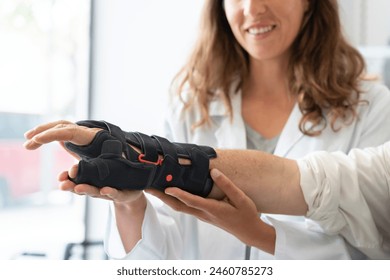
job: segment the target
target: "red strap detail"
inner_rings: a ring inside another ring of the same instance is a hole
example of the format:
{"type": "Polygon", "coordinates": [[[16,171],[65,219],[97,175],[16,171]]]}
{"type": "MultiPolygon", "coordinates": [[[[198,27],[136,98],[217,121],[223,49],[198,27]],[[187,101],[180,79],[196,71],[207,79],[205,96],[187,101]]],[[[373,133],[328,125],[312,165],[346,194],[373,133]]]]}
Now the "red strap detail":
{"type": "Polygon", "coordinates": [[[138,160],[143,163],[146,163],[156,165],[161,165],[163,161],[163,159],[159,159],[155,162],[150,161],[146,160],[145,160],[142,158],[146,155],[145,154],[141,154],[138,156],[138,160]]]}

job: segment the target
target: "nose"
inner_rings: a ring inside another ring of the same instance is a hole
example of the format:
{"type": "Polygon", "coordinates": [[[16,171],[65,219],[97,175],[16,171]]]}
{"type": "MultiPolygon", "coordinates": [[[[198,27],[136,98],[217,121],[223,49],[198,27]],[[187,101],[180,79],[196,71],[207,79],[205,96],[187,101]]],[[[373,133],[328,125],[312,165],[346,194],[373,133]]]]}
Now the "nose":
{"type": "Polygon", "coordinates": [[[243,3],[243,12],[245,16],[251,17],[255,17],[264,13],[267,11],[267,5],[265,0],[244,0],[243,3]]]}

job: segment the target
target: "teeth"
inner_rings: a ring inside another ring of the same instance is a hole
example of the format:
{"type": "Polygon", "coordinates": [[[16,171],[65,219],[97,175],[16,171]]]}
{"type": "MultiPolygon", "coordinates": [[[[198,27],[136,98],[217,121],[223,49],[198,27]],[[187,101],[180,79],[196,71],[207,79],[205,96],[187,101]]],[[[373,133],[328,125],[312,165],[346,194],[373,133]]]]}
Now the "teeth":
{"type": "Polygon", "coordinates": [[[258,35],[266,33],[271,31],[274,27],[275,26],[266,26],[268,27],[254,28],[249,28],[248,31],[251,35],[258,35]]]}

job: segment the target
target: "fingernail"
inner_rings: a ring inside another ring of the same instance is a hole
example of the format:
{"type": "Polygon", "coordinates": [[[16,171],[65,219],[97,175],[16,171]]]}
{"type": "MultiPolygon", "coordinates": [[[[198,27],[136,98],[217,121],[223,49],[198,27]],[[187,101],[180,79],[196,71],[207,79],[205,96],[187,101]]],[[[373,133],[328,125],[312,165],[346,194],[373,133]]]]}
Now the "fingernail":
{"type": "Polygon", "coordinates": [[[214,168],[214,170],[213,168],[210,172],[211,177],[216,178],[217,178],[222,174],[219,170],[214,168]]]}
{"type": "Polygon", "coordinates": [[[165,189],[164,193],[171,196],[174,196],[172,190],[174,189],[170,188],[166,188],[168,189],[165,189]]]}
{"type": "Polygon", "coordinates": [[[34,129],[31,129],[29,130],[24,133],[24,137],[27,139],[29,139],[31,134],[33,133],[34,129]]]}
{"type": "Polygon", "coordinates": [[[31,141],[29,140],[27,142],[26,140],[23,144],[23,147],[27,149],[29,149],[29,148],[31,145],[31,141]]]}

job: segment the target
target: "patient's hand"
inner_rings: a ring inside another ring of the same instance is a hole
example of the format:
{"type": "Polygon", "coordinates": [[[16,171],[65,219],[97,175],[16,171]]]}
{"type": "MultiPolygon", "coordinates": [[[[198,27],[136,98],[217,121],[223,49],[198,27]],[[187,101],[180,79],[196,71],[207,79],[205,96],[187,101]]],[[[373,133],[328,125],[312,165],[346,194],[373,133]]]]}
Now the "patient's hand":
{"type": "MultiPolygon", "coordinates": [[[[64,141],[68,141],[74,144],[83,146],[91,143],[95,136],[97,132],[101,130],[100,128],[89,128],[84,126],[80,126],[74,123],[67,121],[61,120],[40,125],[26,132],[24,135],[27,140],[24,144],[24,147],[29,150],[34,150],[45,144],[56,141],[59,141],[62,146],[63,146],[64,141]]],[[[79,158],[75,153],[70,153],[77,158],[79,158]]]]}

